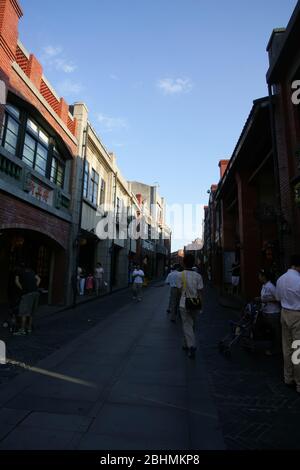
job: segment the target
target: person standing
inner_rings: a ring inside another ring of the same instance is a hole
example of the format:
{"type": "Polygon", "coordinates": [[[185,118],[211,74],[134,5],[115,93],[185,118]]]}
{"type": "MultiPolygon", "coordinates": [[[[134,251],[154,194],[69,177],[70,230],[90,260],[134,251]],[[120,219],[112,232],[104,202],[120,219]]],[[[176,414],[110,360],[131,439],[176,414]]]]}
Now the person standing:
{"type": "Polygon", "coordinates": [[[20,330],[16,334],[21,335],[25,335],[26,333],[30,334],[32,330],[33,317],[38,307],[39,297],[38,287],[39,287],[41,280],[39,276],[35,274],[33,270],[26,266],[22,266],[21,272],[17,273],[15,278],[15,282],[16,286],[20,289],[21,295],[21,299],[20,301],[18,315],[20,319],[20,330]]]}
{"type": "Polygon", "coordinates": [[[178,311],[179,305],[179,295],[177,287],[178,267],[178,265],[173,265],[175,266],[171,268],[171,272],[168,275],[165,282],[167,284],[170,286],[170,290],[169,303],[167,313],[171,314],[170,315],[170,321],[175,323],[178,311]]]}
{"type": "Polygon", "coordinates": [[[80,270],[79,279],[79,294],[80,296],[84,296],[85,292],[86,274],[84,269],[80,268],[77,268],[80,270]]]}
{"type": "Polygon", "coordinates": [[[97,297],[99,295],[100,295],[102,288],[103,284],[103,280],[104,270],[101,263],[99,262],[98,262],[95,268],[94,273],[95,289],[97,297]]]}
{"type": "Polygon", "coordinates": [[[294,341],[300,341],[300,254],[292,255],[290,269],[282,276],[278,279],[276,287],[276,297],[278,301],[280,301],[282,309],[281,313],[282,335],[282,342],[284,362],[284,380],[286,385],[291,386],[296,386],[298,394],[300,391],[300,365],[293,364],[292,357],[294,352],[293,345],[294,341]]]}
{"type": "Polygon", "coordinates": [[[183,330],[183,349],[187,351],[190,358],[195,358],[196,346],[195,329],[196,321],[199,311],[202,310],[203,300],[203,281],[202,276],[193,270],[194,262],[194,257],[190,254],[186,254],[184,258],[184,269],[181,274],[177,278],[177,287],[180,293],[180,302],[179,304],[183,330]]]}
{"type": "Polygon", "coordinates": [[[232,280],[232,294],[234,295],[236,294],[237,296],[239,292],[240,278],[240,264],[237,262],[236,262],[232,264],[232,270],[231,268],[232,277],[231,282],[232,280]]]}
{"type": "Polygon", "coordinates": [[[93,273],[89,273],[89,274],[86,279],[86,286],[85,284],[87,294],[90,295],[92,294],[94,287],[94,278],[92,274],[93,273]]]}
{"type": "Polygon", "coordinates": [[[260,301],[262,302],[262,311],[265,327],[270,330],[271,336],[271,349],[266,350],[266,354],[270,356],[276,354],[280,352],[281,335],[280,312],[280,304],[276,298],[276,289],[275,284],[271,281],[273,281],[271,273],[264,269],[259,270],[259,280],[262,285],[260,301]]]}
{"type": "Polygon", "coordinates": [[[136,265],[136,267],[133,272],[132,274],[133,286],[133,299],[136,300],[141,301],[142,299],[142,288],[144,281],[145,276],[144,272],[140,267],[140,265],[136,265]]]}

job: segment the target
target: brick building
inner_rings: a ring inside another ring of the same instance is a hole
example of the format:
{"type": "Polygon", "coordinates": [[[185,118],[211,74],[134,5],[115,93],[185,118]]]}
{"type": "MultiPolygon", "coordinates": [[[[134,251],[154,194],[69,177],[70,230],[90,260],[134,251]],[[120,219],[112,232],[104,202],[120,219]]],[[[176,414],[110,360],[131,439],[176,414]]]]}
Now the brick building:
{"type": "Polygon", "coordinates": [[[0,0],[0,78],[5,84],[5,102],[0,107],[0,124],[1,128],[0,143],[0,305],[7,303],[14,272],[20,262],[29,263],[42,279],[41,285],[45,293],[45,301],[51,303],[63,303],[70,287],[67,275],[70,250],[69,242],[72,219],[70,186],[72,174],[72,161],[77,152],[76,121],[70,113],[68,104],[56,94],[43,74],[42,66],[33,54],[29,54],[19,40],[18,33],[18,25],[22,15],[22,11],[17,0],[0,0]]]}
{"type": "Polygon", "coordinates": [[[229,162],[220,161],[220,180],[216,191],[211,191],[209,204],[205,209],[204,238],[204,250],[206,263],[211,265],[215,284],[223,291],[230,285],[230,268],[234,261],[240,263],[241,275],[241,293],[246,299],[256,296],[260,287],[257,278],[257,272],[260,267],[265,267],[273,271],[275,278],[288,267],[291,253],[300,251],[300,53],[299,49],[300,33],[300,3],[298,2],[287,28],[274,30],[267,47],[270,65],[267,75],[269,96],[255,101],[237,145],[229,162]]]}
{"type": "Polygon", "coordinates": [[[276,177],[278,188],[278,197],[277,201],[281,208],[281,226],[282,230],[281,243],[281,255],[283,268],[288,267],[290,255],[294,252],[300,252],[300,101],[299,97],[300,79],[300,3],[298,3],[286,29],[274,29],[267,47],[270,65],[267,75],[267,81],[269,88],[269,94],[272,101],[272,125],[274,137],[274,152],[276,156],[276,177]]]}
{"type": "Polygon", "coordinates": [[[274,274],[278,274],[279,266],[279,246],[277,226],[277,216],[279,209],[276,204],[276,187],[274,173],[274,164],[270,120],[269,101],[267,97],[255,101],[230,161],[223,160],[219,163],[220,171],[220,181],[213,197],[214,211],[214,224],[212,230],[214,242],[213,259],[213,278],[223,291],[231,285],[231,275],[232,263],[240,264],[241,278],[240,288],[244,297],[251,298],[259,294],[258,270],[263,267],[274,270],[274,274]]]}

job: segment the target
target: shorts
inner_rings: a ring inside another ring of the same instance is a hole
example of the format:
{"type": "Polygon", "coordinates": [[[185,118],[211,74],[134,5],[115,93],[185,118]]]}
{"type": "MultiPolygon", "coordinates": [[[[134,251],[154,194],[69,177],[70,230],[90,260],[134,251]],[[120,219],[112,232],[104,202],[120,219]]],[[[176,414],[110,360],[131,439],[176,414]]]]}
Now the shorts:
{"type": "Polygon", "coordinates": [[[38,307],[39,301],[39,293],[37,292],[31,292],[33,293],[24,294],[21,299],[19,307],[19,311],[18,315],[21,316],[33,316],[35,313],[38,307]]]}
{"type": "Polygon", "coordinates": [[[236,287],[238,286],[240,281],[240,277],[238,276],[232,276],[232,284],[235,288],[236,287]]]}

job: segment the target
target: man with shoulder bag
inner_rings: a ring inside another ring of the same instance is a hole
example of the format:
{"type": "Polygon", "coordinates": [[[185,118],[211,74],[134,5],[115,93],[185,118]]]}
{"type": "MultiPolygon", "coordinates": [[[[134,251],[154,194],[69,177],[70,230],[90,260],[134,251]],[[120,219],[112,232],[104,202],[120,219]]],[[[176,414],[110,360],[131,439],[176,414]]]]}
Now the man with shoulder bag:
{"type": "Polygon", "coordinates": [[[203,280],[201,275],[192,269],[194,265],[194,257],[188,253],[184,258],[184,271],[177,277],[177,287],[180,291],[180,302],[179,304],[183,330],[183,349],[187,351],[190,358],[195,358],[196,347],[195,328],[197,316],[202,309],[203,303],[203,280]]]}

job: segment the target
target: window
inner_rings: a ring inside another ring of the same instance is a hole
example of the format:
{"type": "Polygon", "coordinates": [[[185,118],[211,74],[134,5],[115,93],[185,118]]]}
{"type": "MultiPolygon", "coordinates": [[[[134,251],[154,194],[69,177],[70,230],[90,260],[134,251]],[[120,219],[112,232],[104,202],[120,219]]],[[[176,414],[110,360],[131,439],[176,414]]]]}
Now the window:
{"type": "Polygon", "coordinates": [[[121,201],[119,197],[117,197],[116,200],[116,223],[119,224],[120,220],[120,213],[121,205],[121,201]]]}
{"type": "Polygon", "coordinates": [[[51,181],[58,186],[64,188],[65,170],[65,161],[62,155],[58,151],[54,139],[49,136],[38,123],[29,117],[26,110],[20,110],[10,104],[5,107],[4,123],[1,129],[0,138],[0,144],[5,148],[13,155],[21,159],[27,165],[51,181]]]}
{"type": "Polygon", "coordinates": [[[46,176],[47,162],[48,158],[49,146],[49,138],[39,126],[35,122],[30,119],[27,120],[25,139],[22,158],[25,163],[37,171],[44,176],[46,176]]]}
{"type": "Polygon", "coordinates": [[[64,184],[65,168],[65,164],[64,162],[57,151],[55,147],[53,149],[53,154],[51,167],[51,171],[50,180],[58,186],[62,188],[63,188],[64,184]]]}
{"type": "Polygon", "coordinates": [[[97,205],[98,199],[99,180],[99,174],[93,169],[92,168],[91,178],[91,182],[90,199],[93,204],[97,205]]]}
{"type": "Polygon", "coordinates": [[[85,198],[88,198],[89,182],[89,164],[86,160],[84,170],[84,183],[83,194],[85,198]]]}
{"type": "Polygon", "coordinates": [[[16,155],[17,151],[18,138],[19,134],[20,122],[20,113],[18,109],[12,106],[7,105],[4,119],[4,125],[1,131],[1,145],[8,150],[11,154],[16,155]]]}
{"type": "Polygon", "coordinates": [[[104,180],[102,178],[101,180],[100,197],[100,205],[103,205],[105,202],[105,198],[106,184],[104,180]]]}

